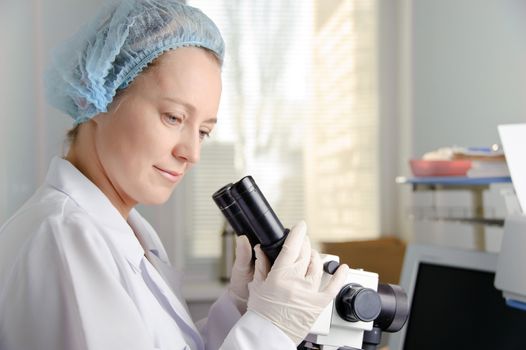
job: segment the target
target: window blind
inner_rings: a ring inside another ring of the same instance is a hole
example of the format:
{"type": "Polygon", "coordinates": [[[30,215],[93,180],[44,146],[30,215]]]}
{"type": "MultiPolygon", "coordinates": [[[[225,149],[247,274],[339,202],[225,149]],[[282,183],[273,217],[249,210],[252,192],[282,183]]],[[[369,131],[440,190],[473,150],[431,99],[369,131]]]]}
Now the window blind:
{"type": "Polygon", "coordinates": [[[311,1],[265,0],[230,0],[216,1],[194,0],[187,3],[201,9],[216,22],[226,41],[226,55],[223,70],[223,94],[216,128],[211,139],[204,142],[201,160],[181,185],[185,187],[185,249],[187,268],[212,264],[220,255],[221,215],[211,200],[211,194],[220,187],[245,175],[252,175],[285,226],[289,227],[304,218],[309,226],[309,234],[314,241],[330,241],[377,237],[379,229],[378,173],[379,169],[378,141],[379,133],[377,71],[377,3],[371,0],[311,1]]]}

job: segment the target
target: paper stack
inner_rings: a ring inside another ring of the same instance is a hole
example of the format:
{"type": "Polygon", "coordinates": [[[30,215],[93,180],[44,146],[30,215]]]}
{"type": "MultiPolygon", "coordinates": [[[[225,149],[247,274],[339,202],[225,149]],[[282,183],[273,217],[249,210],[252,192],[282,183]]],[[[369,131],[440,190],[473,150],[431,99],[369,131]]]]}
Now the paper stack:
{"type": "Polygon", "coordinates": [[[509,177],[510,173],[506,163],[506,161],[488,160],[479,160],[475,161],[472,161],[470,170],[466,173],[467,177],[475,178],[486,177],[509,177]]]}
{"type": "Polygon", "coordinates": [[[506,163],[506,159],[503,151],[501,147],[497,145],[493,145],[492,147],[476,147],[466,148],[454,147],[453,152],[452,159],[460,160],[461,159],[471,161],[471,167],[465,176],[473,178],[492,177],[506,177],[510,176],[510,173],[506,163]]]}

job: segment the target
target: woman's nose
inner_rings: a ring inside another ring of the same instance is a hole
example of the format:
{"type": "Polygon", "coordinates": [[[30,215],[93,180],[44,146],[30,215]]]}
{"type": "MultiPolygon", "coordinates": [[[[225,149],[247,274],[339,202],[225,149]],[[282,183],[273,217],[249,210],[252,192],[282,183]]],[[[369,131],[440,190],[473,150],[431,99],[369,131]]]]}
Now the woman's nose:
{"type": "Polygon", "coordinates": [[[176,158],[178,158],[190,163],[198,163],[200,156],[200,151],[201,145],[199,131],[196,132],[190,128],[188,128],[181,133],[181,138],[177,141],[172,150],[172,155],[176,158]]]}

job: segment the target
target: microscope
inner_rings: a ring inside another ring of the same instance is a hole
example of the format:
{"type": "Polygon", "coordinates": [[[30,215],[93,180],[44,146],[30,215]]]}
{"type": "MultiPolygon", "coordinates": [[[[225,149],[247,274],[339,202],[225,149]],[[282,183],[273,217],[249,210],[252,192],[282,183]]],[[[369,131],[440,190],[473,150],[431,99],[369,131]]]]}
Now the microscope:
{"type": "MultiPolygon", "coordinates": [[[[297,349],[304,350],[310,349],[325,350],[374,350],[381,341],[381,332],[397,332],[405,325],[409,314],[409,305],[406,293],[400,286],[389,284],[379,284],[378,274],[351,268],[346,279],[346,283],[337,296],[322,312],[312,327],[307,337],[297,349]]],[[[247,235],[252,247],[259,243],[272,264],[278,255],[289,231],[285,229],[251,176],[246,176],[235,183],[227,184],[213,194],[212,198],[236,233],[247,235]]],[[[324,279],[329,279],[339,266],[339,257],[331,255],[322,255],[324,266],[324,279]]]]}

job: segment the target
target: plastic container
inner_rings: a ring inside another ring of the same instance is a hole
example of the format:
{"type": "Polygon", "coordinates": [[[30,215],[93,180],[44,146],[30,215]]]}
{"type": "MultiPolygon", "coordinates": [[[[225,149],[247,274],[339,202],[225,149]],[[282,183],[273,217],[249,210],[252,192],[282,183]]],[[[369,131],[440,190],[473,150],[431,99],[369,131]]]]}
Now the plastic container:
{"type": "Polygon", "coordinates": [[[465,176],[472,165],[470,160],[431,160],[413,159],[409,161],[410,165],[413,175],[417,177],[444,176],[465,176]]]}

